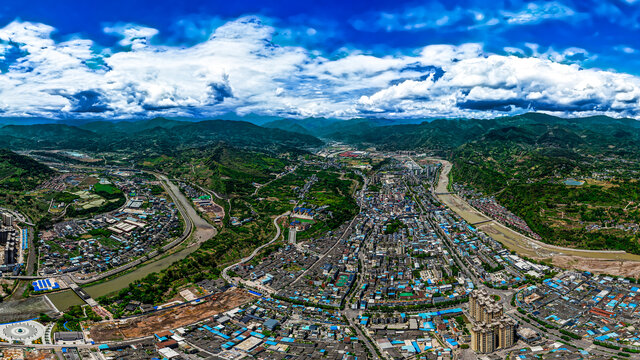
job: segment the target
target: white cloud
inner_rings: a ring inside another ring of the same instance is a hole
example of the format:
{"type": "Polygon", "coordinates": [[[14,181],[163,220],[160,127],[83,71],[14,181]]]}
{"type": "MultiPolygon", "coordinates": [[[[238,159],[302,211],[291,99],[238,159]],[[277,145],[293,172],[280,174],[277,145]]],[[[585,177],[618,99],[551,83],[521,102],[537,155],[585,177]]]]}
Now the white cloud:
{"type": "Polygon", "coordinates": [[[557,51],[551,47],[547,48],[545,52],[541,52],[541,46],[534,43],[524,43],[525,46],[528,51],[521,49],[510,47],[504,48],[504,51],[508,54],[525,56],[526,55],[539,58],[553,60],[551,61],[562,63],[582,63],[595,60],[597,56],[589,53],[588,51],[582,48],[572,47],[567,48],[561,51],[557,51]]]}
{"type": "Polygon", "coordinates": [[[570,115],[581,115],[594,112],[623,114],[637,117],[636,109],[640,103],[640,79],[634,76],[592,69],[582,69],[575,65],[560,64],[546,59],[491,55],[487,57],[470,58],[449,64],[443,76],[435,81],[430,78],[422,81],[408,80],[359,99],[359,103],[363,110],[395,113],[407,106],[409,100],[413,112],[428,116],[437,116],[442,110],[443,103],[451,107],[450,114],[469,116],[490,117],[505,111],[524,111],[528,109],[545,111],[560,112],[570,115]]]}
{"type": "Polygon", "coordinates": [[[575,11],[568,7],[557,2],[545,2],[541,4],[530,3],[523,9],[517,12],[513,12],[503,11],[502,14],[508,23],[513,24],[526,24],[537,23],[545,20],[569,18],[577,15],[575,11]]]}
{"type": "Polygon", "coordinates": [[[121,37],[119,44],[123,46],[142,47],[148,43],[148,41],[160,32],[156,29],[135,24],[127,24],[119,23],[113,25],[104,27],[103,30],[105,33],[121,37]]]}
{"type": "Polygon", "coordinates": [[[614,47],[614,50],[625,53],[626,54],[633,54],[637,52],[638,51],[634,48],[629,46],[622,45],[620,45],[614,47]]]}
{"type": "Polygon", "coordinates": [[[353,18],[350,22],[353,27],[360,31],[384,31],[389,32],[416,31],[428,29],[439,29],[459,31],[471,30],[486,27],[502,25],[506,28],[510,26],[529,25],[551,20],[577,21],[587,19],[587,14],[577,12],[570,7],[559,2],[553,1],[526,2],[524,6],[518,1],[508,4],[515,9],[505,10],[499,6],[501,2],[497,1],[488,5],[480,2],[465,8],[458,6],[452,6],[454,2],[430,2],[417,6],[409,6],[396,12],[384,11],[373,11],[362,14],[353,18]]]}
{"type": "Polygon", "coordinates": [[[242,114],[253,112],[266,115],[348,117],[365,116],[372,113],[390,117],[472,116],[489,117],[505,113],[517,113],[533,109],[572,115],[600,113],[637,117],[640,103],[640,79],[634,76],[595,69],[584,69],[572,63],[571,58],[590,56],[583,49],[571,48],[560,51],[548,49],[544,53],[533,43],[525,50],[506,48],[507,56],[486,53],[480,44],[428,45],[414,55],[374,56],[346,48],[341,56],[328,58],[315,51],[293,46],[279,46],[271,42],[276,30],[253,17],[246,17],[218,26],[206,40],[189,47],[162,46],[148,42],[158,31],[130,24],[110,28],[122,38],[121,45],[131,45],[131,50],[116,48],[98,52],[90,40],[80,38],[58,43],[50,37],[55,29],[43,24],[14,22],[0,29],[0,39],[5,43],[13,42],[22,55],[8,64],[8,70],[0,75],[0,110],[4,116],[61,116],[130,117],[165,115],[186,115],[211,116],[232,111],[242,114]]]}
{"type": "Polygon", "coordinates": [[[53,42],[50,38],[51,33],[53,33],[55,29],[52,27],[44,24],[14,21],[9,24],[0,30],[0,40],[25,44],[29,49],[33,50],[39,47],[52,45],[53,42]]]}

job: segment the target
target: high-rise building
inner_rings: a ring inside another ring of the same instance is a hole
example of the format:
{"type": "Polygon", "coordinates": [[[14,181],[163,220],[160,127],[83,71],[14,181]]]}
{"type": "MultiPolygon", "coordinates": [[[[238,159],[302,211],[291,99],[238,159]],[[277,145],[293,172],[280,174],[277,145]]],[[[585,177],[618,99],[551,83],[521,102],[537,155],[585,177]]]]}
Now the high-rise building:
{"type": "Polygon", "coordinates": [[[0,246],[5,246],[10,238],[11,237],[12,229],[8,227],[0,227],[0,246]]]}
{"type": "Polygon", "coordinates": [[[8,226],[12,226],[13,224],[13,217],[11,214],[7,213],[2,213],[2,225],[8,226]]]}
{"type": "Polygon", "coordinates": [[[469,297],[469,316],[473,324],[471,335],[471,347],[475,352],[487,353],[513,346],[515,339],[515,335],[517,326],[517,322],[512,318],[504,315],[503,306],[495,301],[485,290],[481,290],[472,292],[469,297]]]}
{"type": "Polygon", "coordinates": [[[496,322],[492,324],[494,330],[495,342],[495,348],[498,349],[511,347],[515,341],[515,337],[517,322],[512,318],[506,316],[501,318],[496,322]]]}
{"type": "Polygon", "coordinates": [[[471,335],[472,341],[472,349],[478,352],[484,353],[488,353],[492,352],[496,350],[495,345],[495,333],[494,328],[488,325],[484,324],[476,324],[472,329],[471,335]]]}
{"type": "Polygon", "coordinates": [[[4,261],[5,265],[10,265],[15,264],[16,260],[16,253],[13,247],[7,247],[5,250],[4,255],[5,253],[4,261]]]}
{"type": "Polygon", "coordinates": [[[469,309],[469,315],[473,317],[475,313],[476,307],[477,296],[477,292],[473,291],[469,294],[469,301],[468,299],[469,309]]]}
{"type": "Polygon", "coordinates": [[[293,226],[289,228],[288,240],[290,244],[295,244],[296,242],[296,237],[297,229],[293,226]]]}

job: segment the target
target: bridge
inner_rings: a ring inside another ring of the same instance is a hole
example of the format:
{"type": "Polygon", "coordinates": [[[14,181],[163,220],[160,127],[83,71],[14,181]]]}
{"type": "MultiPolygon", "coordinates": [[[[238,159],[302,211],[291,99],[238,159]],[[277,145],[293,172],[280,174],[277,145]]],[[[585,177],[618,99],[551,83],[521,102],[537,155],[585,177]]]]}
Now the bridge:
{"type": "Polygon", "coordinates": [[[98,303],[85,291],[76,284],[72,282],[70,284],[69,282],[69,287],[84,301],[91,307],[98,306],[98,303]]]}
{"type": "Polygon", "coordinates": [[[488,219],[486,220],[480,221],[472,223],[469,225],[476,226],[481,224],[488,223],[494,221],[493,219],[488,219]]]}

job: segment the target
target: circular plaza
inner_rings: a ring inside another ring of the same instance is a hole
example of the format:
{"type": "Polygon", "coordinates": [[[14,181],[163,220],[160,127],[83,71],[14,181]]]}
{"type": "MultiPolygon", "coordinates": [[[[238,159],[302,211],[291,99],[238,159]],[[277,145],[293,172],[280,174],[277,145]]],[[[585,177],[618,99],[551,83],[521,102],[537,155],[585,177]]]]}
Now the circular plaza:
{"type": "Polygon", "coordinates": [[[0,324],[0,337],[10,343],[16,341],[26,344],[30,344],[34,341],[44,336],[45,332],[44,326],[35,321],[30,320],[26,321],[6,324],[0,324]]]}

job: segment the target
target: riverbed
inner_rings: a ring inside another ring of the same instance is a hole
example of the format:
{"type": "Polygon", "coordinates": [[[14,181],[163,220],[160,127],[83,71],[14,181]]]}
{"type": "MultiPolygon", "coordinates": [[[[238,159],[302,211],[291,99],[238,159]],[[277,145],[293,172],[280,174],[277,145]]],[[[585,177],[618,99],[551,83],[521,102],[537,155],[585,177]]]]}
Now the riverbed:
{"type": "Polygon", "coordinates": [[[624,261],[640,262],[640,256],[622,251],[599,251],[568,248],[551,245],[532,239],[497,222],[474,208],[457,195],[448,193],[449,174],[453,165],[448,161],[435,158],[431,160],[439,161],[443,165],[436,188],[437,198],[466,221],[471,224],[487,221],[476,227],[494,239],[498,241],[510,250],[515,250],[518,254],[529,257],[541,259],[548,258],[552,259],[558,256],[565,256],[591,260],[624,261]]]}

